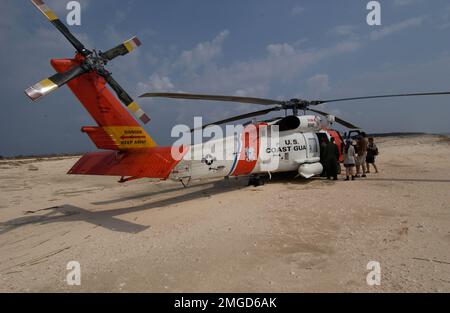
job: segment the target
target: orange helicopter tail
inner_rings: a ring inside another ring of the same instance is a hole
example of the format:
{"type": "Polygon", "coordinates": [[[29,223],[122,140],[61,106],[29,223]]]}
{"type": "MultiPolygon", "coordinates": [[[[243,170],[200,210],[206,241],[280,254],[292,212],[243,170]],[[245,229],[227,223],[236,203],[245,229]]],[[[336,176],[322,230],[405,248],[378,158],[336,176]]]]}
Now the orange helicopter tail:
{"type": "MultiPolygon", "coordinates": [[[[155,142],[146,132],[121,103],[117,99],[107,87],[105,79],[94,72],[89,72],[78,77],[68,82],[68,86],[76,96],[99,126],[90,126],[82,128],[82,132],[86,133],[99,149],[122,151],[133,149],[152,148],[158,146],[155,142]]],[[[81,64],[82,57],[78,56],[74,59],[62,59],[52,60],[51,63],[57,72],[61,73],[81,64]]],[[[141,110],[134,102],[127,107],[133,112],[141,110]]]]}
{"type": "MultiPolygon", "coordinates": [[[[171,154],[171,147],[159,147],[124,106],[118,100],[107,87],[105,79],[94,72],[88,72],[68,82],[68,86],[93,118],[98,125],[82,127],[82,132],[86,133],[98,148],[106,151],[86,154],[74,165],[68,174],[87,175],[103,175],[129,177],[133,179],[148,177],[166,179],[178,161],[174,160],[171,154]]],[[[59,74],[68,70],[81,63],[82,57],[78,56],[74,59],[58,59],[50,61],[52,65],[59,74]]],[[[133,112],[140,110],[137,105],[132,104],[127,107],[133,112]]]]}

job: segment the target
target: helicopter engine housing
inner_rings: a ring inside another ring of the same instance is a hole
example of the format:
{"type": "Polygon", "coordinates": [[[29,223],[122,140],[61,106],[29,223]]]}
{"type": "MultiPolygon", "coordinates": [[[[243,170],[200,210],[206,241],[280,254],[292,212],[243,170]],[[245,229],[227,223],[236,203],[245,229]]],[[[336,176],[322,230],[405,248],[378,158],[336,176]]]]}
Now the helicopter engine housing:
{"type": "Polygon", "coordinates": [[[293,130],[303,132],[313,132],[321,130],[321,121],[320,117],[312,115],[295,116],[291,115],[293,116],[288,116],[282,119],[274,124],[279,126],[279,132],[287,131],[291,131],[293,130]]]}

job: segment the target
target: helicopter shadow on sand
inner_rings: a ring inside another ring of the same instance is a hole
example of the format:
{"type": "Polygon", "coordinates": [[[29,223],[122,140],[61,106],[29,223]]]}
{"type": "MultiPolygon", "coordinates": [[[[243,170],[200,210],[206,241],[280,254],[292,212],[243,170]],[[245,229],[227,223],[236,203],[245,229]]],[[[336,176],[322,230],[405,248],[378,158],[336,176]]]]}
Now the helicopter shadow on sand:
{"type": "MultiPolygon", "coordinates": [[[[92,211],[75,206],[69,204],[32,211],[24,212],[24,216],[0,223],[0,235],[28,225],[44,225],[59,222],[78,222],[82,221],[117,232],[121,232],[135,234],[142,232],[150,228],[150,225],[142,225],[121,219],[117,218],[117,216],[164,207],[202,198],[209,198],[215,195],[247,188],[254,191],[256,188],[247,186],[246,181],[241,178],[236,180],[232,179],[228,181],[224,180],[197,184],[187,188],[180,187],[138,194],[106,201],[96,202],[91,203],[94,205],[105,205],[138,200],[142,200],[143,204],[100,211],[92,211]],[[169,196],[155,201],[148,200],[146,199],[155,196],[167,195],[171,193],[177,193],[173,196],[169,196]],[[45,214],[38,214],[45,212],[45,214]],[[211,187],[203,188],[207,186],[211,187]]],[[[316,178],[311,180],[297,179],[293,180],[291,174],[275,175],[269,183],[280,183],[288,185],[298,185],[307,186],[315,182],[327,182],[322,178],[316,178]]],[[[400,182],[439,183],[450,183],[450,180],[414,179],[378,178],[373,177],[364,179],[367,181],[400,182]]]]}
{"type": "MultiPolygon", "coordinates": [[[[232,191],[246,187],[251,187],[246,185],[248,177],[243,176],[238,179],[234,178],[230,178],[230,180],[221,180],[211,181],[190,185],[185,188],[181,186],[181,185],[173,188],[161,189],[156,191],[140,193],[114,199],[96,202],[92,202],[93,205],[106,205],[142,199],[158,196],[165,194],[175,193],[185,191],[189,191],[203,187],[213,185],[213,188],[199,190],[200,192],[205,193],[218,194],[229,191],[232,191]]],[[[299,179],[294,179],[296,176],[288,173],[280,173],[267,182],[268,183],[304,184],[308,184],[310,182],[315,180],[313,179],[309,180],[299,179]]]]}
{"type": "Polygon", "coordinates": [[[97,202],[91,203],[94,205],[104,205],[137,200],[143,200],[142,204],[138,205],[99,211],[92,211],[68,204],[32,211],[24,212],[24,216],[0,223],[0,235],[9,232],[18,228],[30,225],[42,225],[65,222],[66,223],[83,221],[115,232],[120,232],[136,234],[148,229],[152,226],[136,224],[132,222],[117,218],[117,216],[179,204],[184,202],[202,198],[209,198],[215,195],[245,188],[247,188],[246,180],[241,178],[237,180],[232,179],[228,181],[224,180],[197,184],[187,188],[180,187],[129,196],[107,201],[97,202]],[[158,195],[158,196],[170,194],[172,192],[177,194],[154,201],[146,199],[158,195]],[[203,188],[207,186],[211,187],[203,188]]]}

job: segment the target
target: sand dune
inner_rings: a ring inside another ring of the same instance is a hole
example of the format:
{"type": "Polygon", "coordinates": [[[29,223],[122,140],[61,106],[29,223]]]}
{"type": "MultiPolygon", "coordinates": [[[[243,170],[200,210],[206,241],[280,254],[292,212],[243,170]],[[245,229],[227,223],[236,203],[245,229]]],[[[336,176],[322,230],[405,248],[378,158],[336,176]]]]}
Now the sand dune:
{"type": "Polygon", "coordinates": [[[36,160],[0,161],[0,292],[25,291],[87,292],[100,291],[207,292],[301,292],[307,291],[370,292],[401,292],[450,291],[450,141],[448,137],[430,136],[390,137],[380,139],[379,174],[354,182],[328,182],[321,179],[304,180],[279,177],[264,187],[247,187],[245,180],[195,182],[187,189],[173,182],[135,181],[124,185],[118,184],[116,178],[71,176],[65,175],[77,158],[36,160]],[[65,281],[67,263],[73,260],[80,262],[82,271],[82,285],[77,287],[68,286],[65,281]],[[366,264],[371,261],[380,261],[382,272],[381,286],[369,287],[366,282],[366,264]]]}

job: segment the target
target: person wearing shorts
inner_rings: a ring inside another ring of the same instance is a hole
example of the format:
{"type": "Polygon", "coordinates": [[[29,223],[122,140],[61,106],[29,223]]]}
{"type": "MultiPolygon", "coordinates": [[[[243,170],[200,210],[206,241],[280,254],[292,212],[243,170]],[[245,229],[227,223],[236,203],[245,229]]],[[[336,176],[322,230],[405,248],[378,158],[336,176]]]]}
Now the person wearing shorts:
{"type": "Polygon", "coordinates": [[[355,175],[356,155],[355,148],[356,142],[352,141],[353,140],[348,140],[345,147],[344,152],[344,166],[346,170],[346,181],[350,181],[350,176],[352,180],[355,180],[355,175]]]}
{"type": "Polygon", "coordinates": [[[366,170],[367,172],[366,163],[367,153],[368,141],[367,137],[365,133],[362,133],[358,140],[357,145],[356,153],[357,153],[356,165],[357,177],[361,177],[365,178],[366,176],[366,170]],[[362,169],[362,174],[361,171],[361,167],[362,169]]]}
{"type": "Polygon", "coordinates": [[[376,164],[376,157],[378,154],[378,148],[376,144],[374,142],[374,138],[369,138],[369,142],[367,152],[366,162],[367,166],[367,173],[370,173],[370,165],[372,165],[374,167],[375,171],[375,173],[379,173],[378,168],[376,164]]]}

